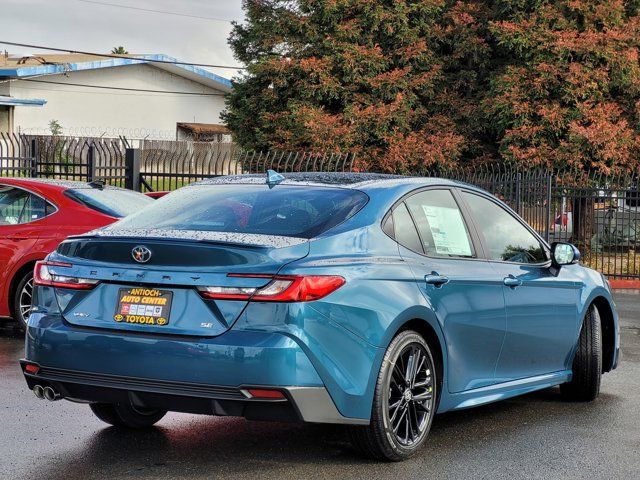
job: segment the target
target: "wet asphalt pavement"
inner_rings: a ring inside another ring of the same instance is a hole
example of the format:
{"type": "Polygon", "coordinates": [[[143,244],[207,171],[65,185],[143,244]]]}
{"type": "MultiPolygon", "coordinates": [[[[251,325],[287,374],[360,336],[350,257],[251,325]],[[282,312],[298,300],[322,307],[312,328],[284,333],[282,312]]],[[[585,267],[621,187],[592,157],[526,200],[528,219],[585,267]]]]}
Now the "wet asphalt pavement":
{"type": "Polygon", "coordinates": [[[604,375],[601,395],[595,402],[587,404],[562,403],[557,388],[474,409],[440,415],[435,419],[428,443],[414,458],[399,464],[378,463],[362,460],[351,450],[342,427],[250,422],[241,419],[175,414],[169,414],[151,431],[124,432],[105,425],[94,417],[87,406],[64,401],[52,403],[37,399],[27,388],[17,363],[22,354],[22,337],[10,329],[0,330],[0,479],[29,479],[67,480],[95,478],[115,479],[224,478],[260,479],[265,478],[392,478],[396,479],[451,478],[461,479],[478,478],[554,478],[625,479],[640,478],[640,293],[618,293],[616,297],[621,318],[622,360],[617,371],[604,375]]]}

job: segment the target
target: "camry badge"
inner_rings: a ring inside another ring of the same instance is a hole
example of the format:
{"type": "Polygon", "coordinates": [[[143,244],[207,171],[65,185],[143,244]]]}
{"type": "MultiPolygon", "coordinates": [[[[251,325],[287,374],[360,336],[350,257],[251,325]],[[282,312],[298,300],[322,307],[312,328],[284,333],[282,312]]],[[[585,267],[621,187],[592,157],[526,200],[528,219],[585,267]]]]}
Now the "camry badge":
{"type": "Polygon", "coordinates": [[[150,249],[143,245],[139,245],[132,249],[132,257],[136,262],[141,263],[147,263],[151,259],[152,253],[150,249]]]}

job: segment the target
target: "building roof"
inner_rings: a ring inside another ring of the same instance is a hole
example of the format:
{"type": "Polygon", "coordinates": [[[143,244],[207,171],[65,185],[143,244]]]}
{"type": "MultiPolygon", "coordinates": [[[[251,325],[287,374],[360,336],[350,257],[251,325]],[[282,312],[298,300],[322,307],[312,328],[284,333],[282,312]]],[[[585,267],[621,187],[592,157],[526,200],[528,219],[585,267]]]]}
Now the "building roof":
{"type": "Polygon", "coordinates": [[[38,75],[50,75],[78,71],[99,69],[139,64],[150,64],[157,68],[191,80],[197,83],[226,92],[231,91],[232,85],[230,80],[196,66],[167,63],[154,63],[150,61],[176,62],[175,58],[162,54],[128,55],[133,58],[113,58],[79,54],[48,54],[26,57],[22,59],[10,57],[0,56],[0,77],[11,77],[16,79],[38,75]]]}
{"type": "Polygon", "coordinates": [[[23,99],[15,98],[8,96],[0,96],[0,105],[7,106],[42,106],[47,102],[42,99],[23,99]]]}

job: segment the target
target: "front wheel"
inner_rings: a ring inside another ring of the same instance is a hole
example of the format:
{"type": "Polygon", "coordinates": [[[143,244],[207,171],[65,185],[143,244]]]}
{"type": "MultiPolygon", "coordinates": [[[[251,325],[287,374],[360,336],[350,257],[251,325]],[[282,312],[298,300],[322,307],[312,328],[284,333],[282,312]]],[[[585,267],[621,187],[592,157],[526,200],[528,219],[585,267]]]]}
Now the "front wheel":
{"type": "Polygon", "coordinates": [[[597,308],[592,305],[589,309],[584,319],[572,367],[572,378],[570,382],[561,385],[561,394],[566,400],[575,401],[592,401],[599,395],[602,371],[602,354],[601,321],[597,308]]]}
{"type": "Polygon", "coordinates": [[[414,331],[403,331],[397,335],[388,348],[385,354],[375,388],[370,425],[350,428],[352,442],[357,449],[366,456],[381,460],[399,461],[410,457],[424,444],[432,423],[435,412],[437,378],[431,351],[424,338],[414,331]]]}
{"type": "Polygon", "coordinates": [[[93,412],[98,418],[104,422],[114,426],[136,429],[147,428],[152,426],[160,420],[167,412],[163,410],[147,409],[140,408],[125,404],[114,404],[94,403],[89,405],[93,412]]]}

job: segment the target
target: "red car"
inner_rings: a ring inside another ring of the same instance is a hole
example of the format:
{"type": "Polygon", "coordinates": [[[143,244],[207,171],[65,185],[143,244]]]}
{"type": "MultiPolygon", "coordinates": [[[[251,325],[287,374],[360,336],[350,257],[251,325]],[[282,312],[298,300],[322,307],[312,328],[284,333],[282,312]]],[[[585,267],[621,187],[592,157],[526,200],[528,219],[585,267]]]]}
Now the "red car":
{"type": "Polygon", "coordinates": [[[145,195],[149,197],[154,199],[158,199],[163,197],[169,193],[168,191],[157,191],[155,192],[146,192],[145,195]]]}
{"type": "Polygon", "coordinates": [[[32,277],[34,264],[56,248],[58,244],[68,236],[83,233],[109,224],[153,202],[153,199],[140,193],[104,185],[98,182],[90,183],[56,180],[21,178],[0,178],[0,317],[13,318],[25,326],[31,307],[32,277]]]}

